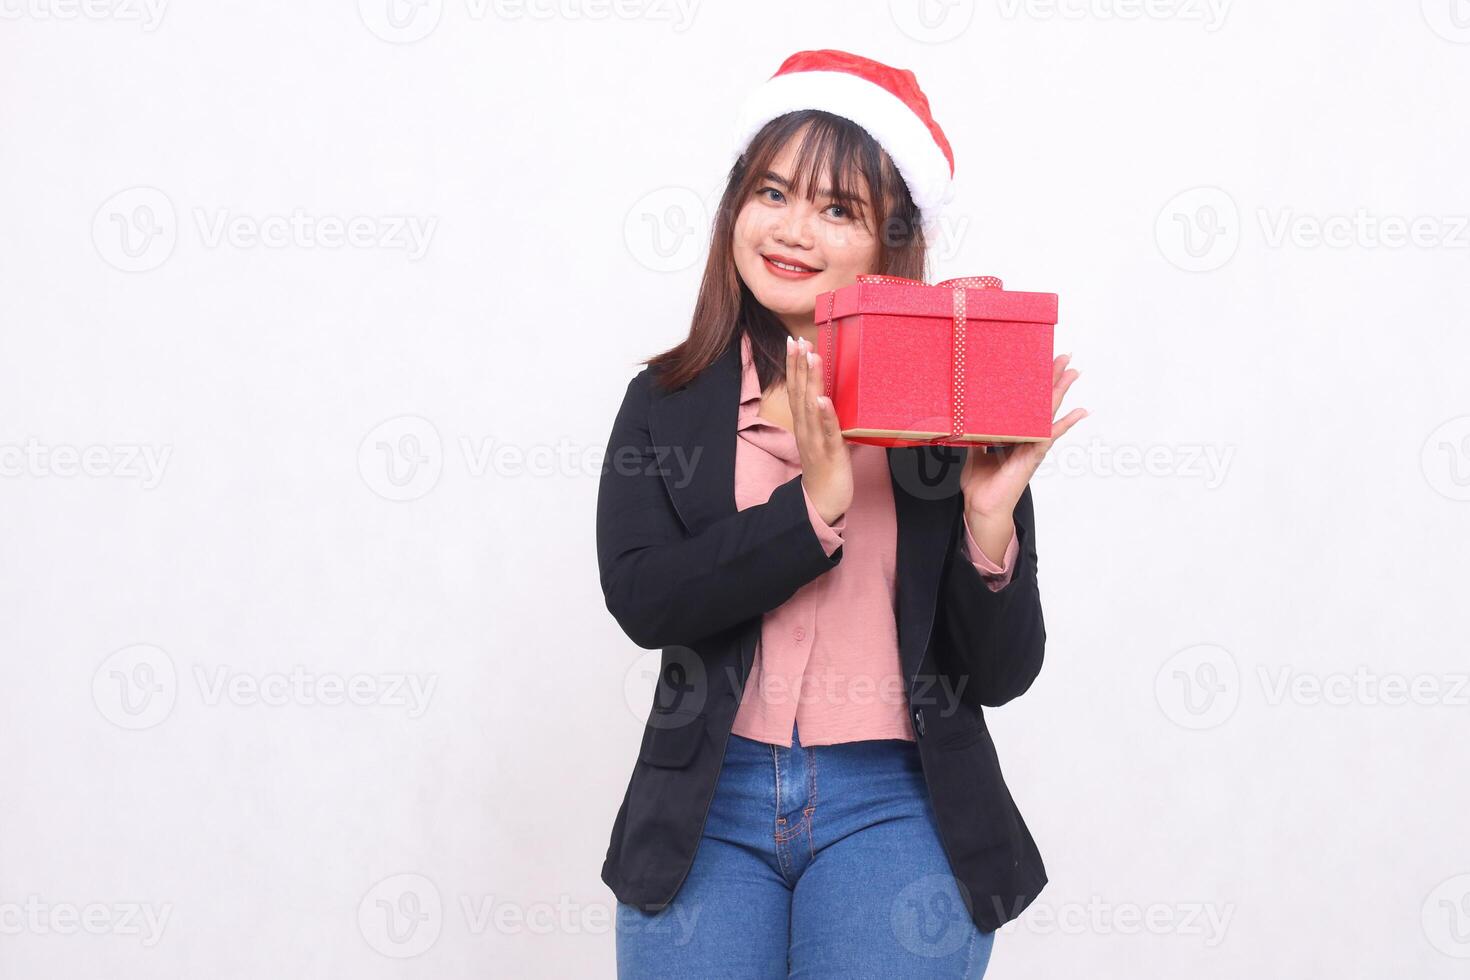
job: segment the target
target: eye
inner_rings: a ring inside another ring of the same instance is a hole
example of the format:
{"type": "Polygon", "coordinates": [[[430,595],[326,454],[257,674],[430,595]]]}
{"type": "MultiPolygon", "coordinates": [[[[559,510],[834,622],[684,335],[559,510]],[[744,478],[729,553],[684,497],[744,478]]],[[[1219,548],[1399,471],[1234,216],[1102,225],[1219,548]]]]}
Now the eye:
{"type": "Polygon", "coordinates": [[[769,193],[776,196],[773,198],[765,198],[772,203],[776,203],[784,199],[780,190],[771,186],[764,186],[756,192],[757,196],[769,193]]]}
{"type": "Polygon", "coordinates": [[[833,217],[842,218],[850,217],[850,212],[843,206],[839,204],[834,204],[829,206],[826,210],[829,212],[835,211],[839,213],[833,215],[833,217]]]}

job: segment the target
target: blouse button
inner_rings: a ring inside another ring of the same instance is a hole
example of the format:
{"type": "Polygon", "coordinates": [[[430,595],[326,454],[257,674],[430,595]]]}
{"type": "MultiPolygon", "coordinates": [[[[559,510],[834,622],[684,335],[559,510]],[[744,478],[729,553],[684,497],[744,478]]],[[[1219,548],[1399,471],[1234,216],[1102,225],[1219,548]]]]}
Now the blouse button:
{"type": "Polygon", "coordinates": [[[793,631],[793,637],[798,642],[804,641],[806,634],[805,626],[796,626],[793,631]]]}

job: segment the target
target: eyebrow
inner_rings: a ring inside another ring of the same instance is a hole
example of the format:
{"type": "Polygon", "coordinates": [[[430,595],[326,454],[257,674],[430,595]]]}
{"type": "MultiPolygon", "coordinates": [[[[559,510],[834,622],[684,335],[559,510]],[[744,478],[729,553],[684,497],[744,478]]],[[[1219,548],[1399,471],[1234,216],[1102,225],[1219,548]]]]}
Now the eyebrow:
{"type": "MultiPolygon", "coordinates": [[[[863,198],[858,195],[838,195],[831,187],[820,190],[818,196],[831,198],[835,200],[845,199],[856,202],[862,202],[863,198]]],[[[772,171],[766,171],[763,178],[778,184],[789,191],[791,186],[789,181],[780,175],[772,171]]]]}

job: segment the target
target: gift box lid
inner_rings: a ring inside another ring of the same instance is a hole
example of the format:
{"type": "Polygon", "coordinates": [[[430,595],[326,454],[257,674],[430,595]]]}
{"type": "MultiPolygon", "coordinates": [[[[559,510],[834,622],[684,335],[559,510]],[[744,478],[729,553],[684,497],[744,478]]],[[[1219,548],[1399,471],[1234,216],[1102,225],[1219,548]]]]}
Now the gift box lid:
{"type": "MultiPolygon", "coordinates": [[[[951,318],[954,314],[953,287],[939,284],[864,281],[861,277],[858,282],[838,289],[817,294],[814,319],[820,324],[829,316],[834,320],[851,315],[869,313],[888,315],[951,318]]],[[[967,319],[983,319],[1013,322],[1029,322],[1053,324],[1057,322],[1058,294],[1011,291],[1000,288],[966,287],[965,307],[967,319]]]]}

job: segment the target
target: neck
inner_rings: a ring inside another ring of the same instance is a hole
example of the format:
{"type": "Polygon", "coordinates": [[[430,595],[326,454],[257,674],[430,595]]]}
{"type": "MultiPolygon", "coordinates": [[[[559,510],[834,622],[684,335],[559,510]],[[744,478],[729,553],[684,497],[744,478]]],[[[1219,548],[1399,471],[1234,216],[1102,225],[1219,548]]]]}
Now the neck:
{"type": "Polygon", "coordinates": [[[819,335],[819,328],[812,316],[782,314],[779,318],[789,333],[798,339],[807,339],[814,349],[816,348],[819,335]]]}

